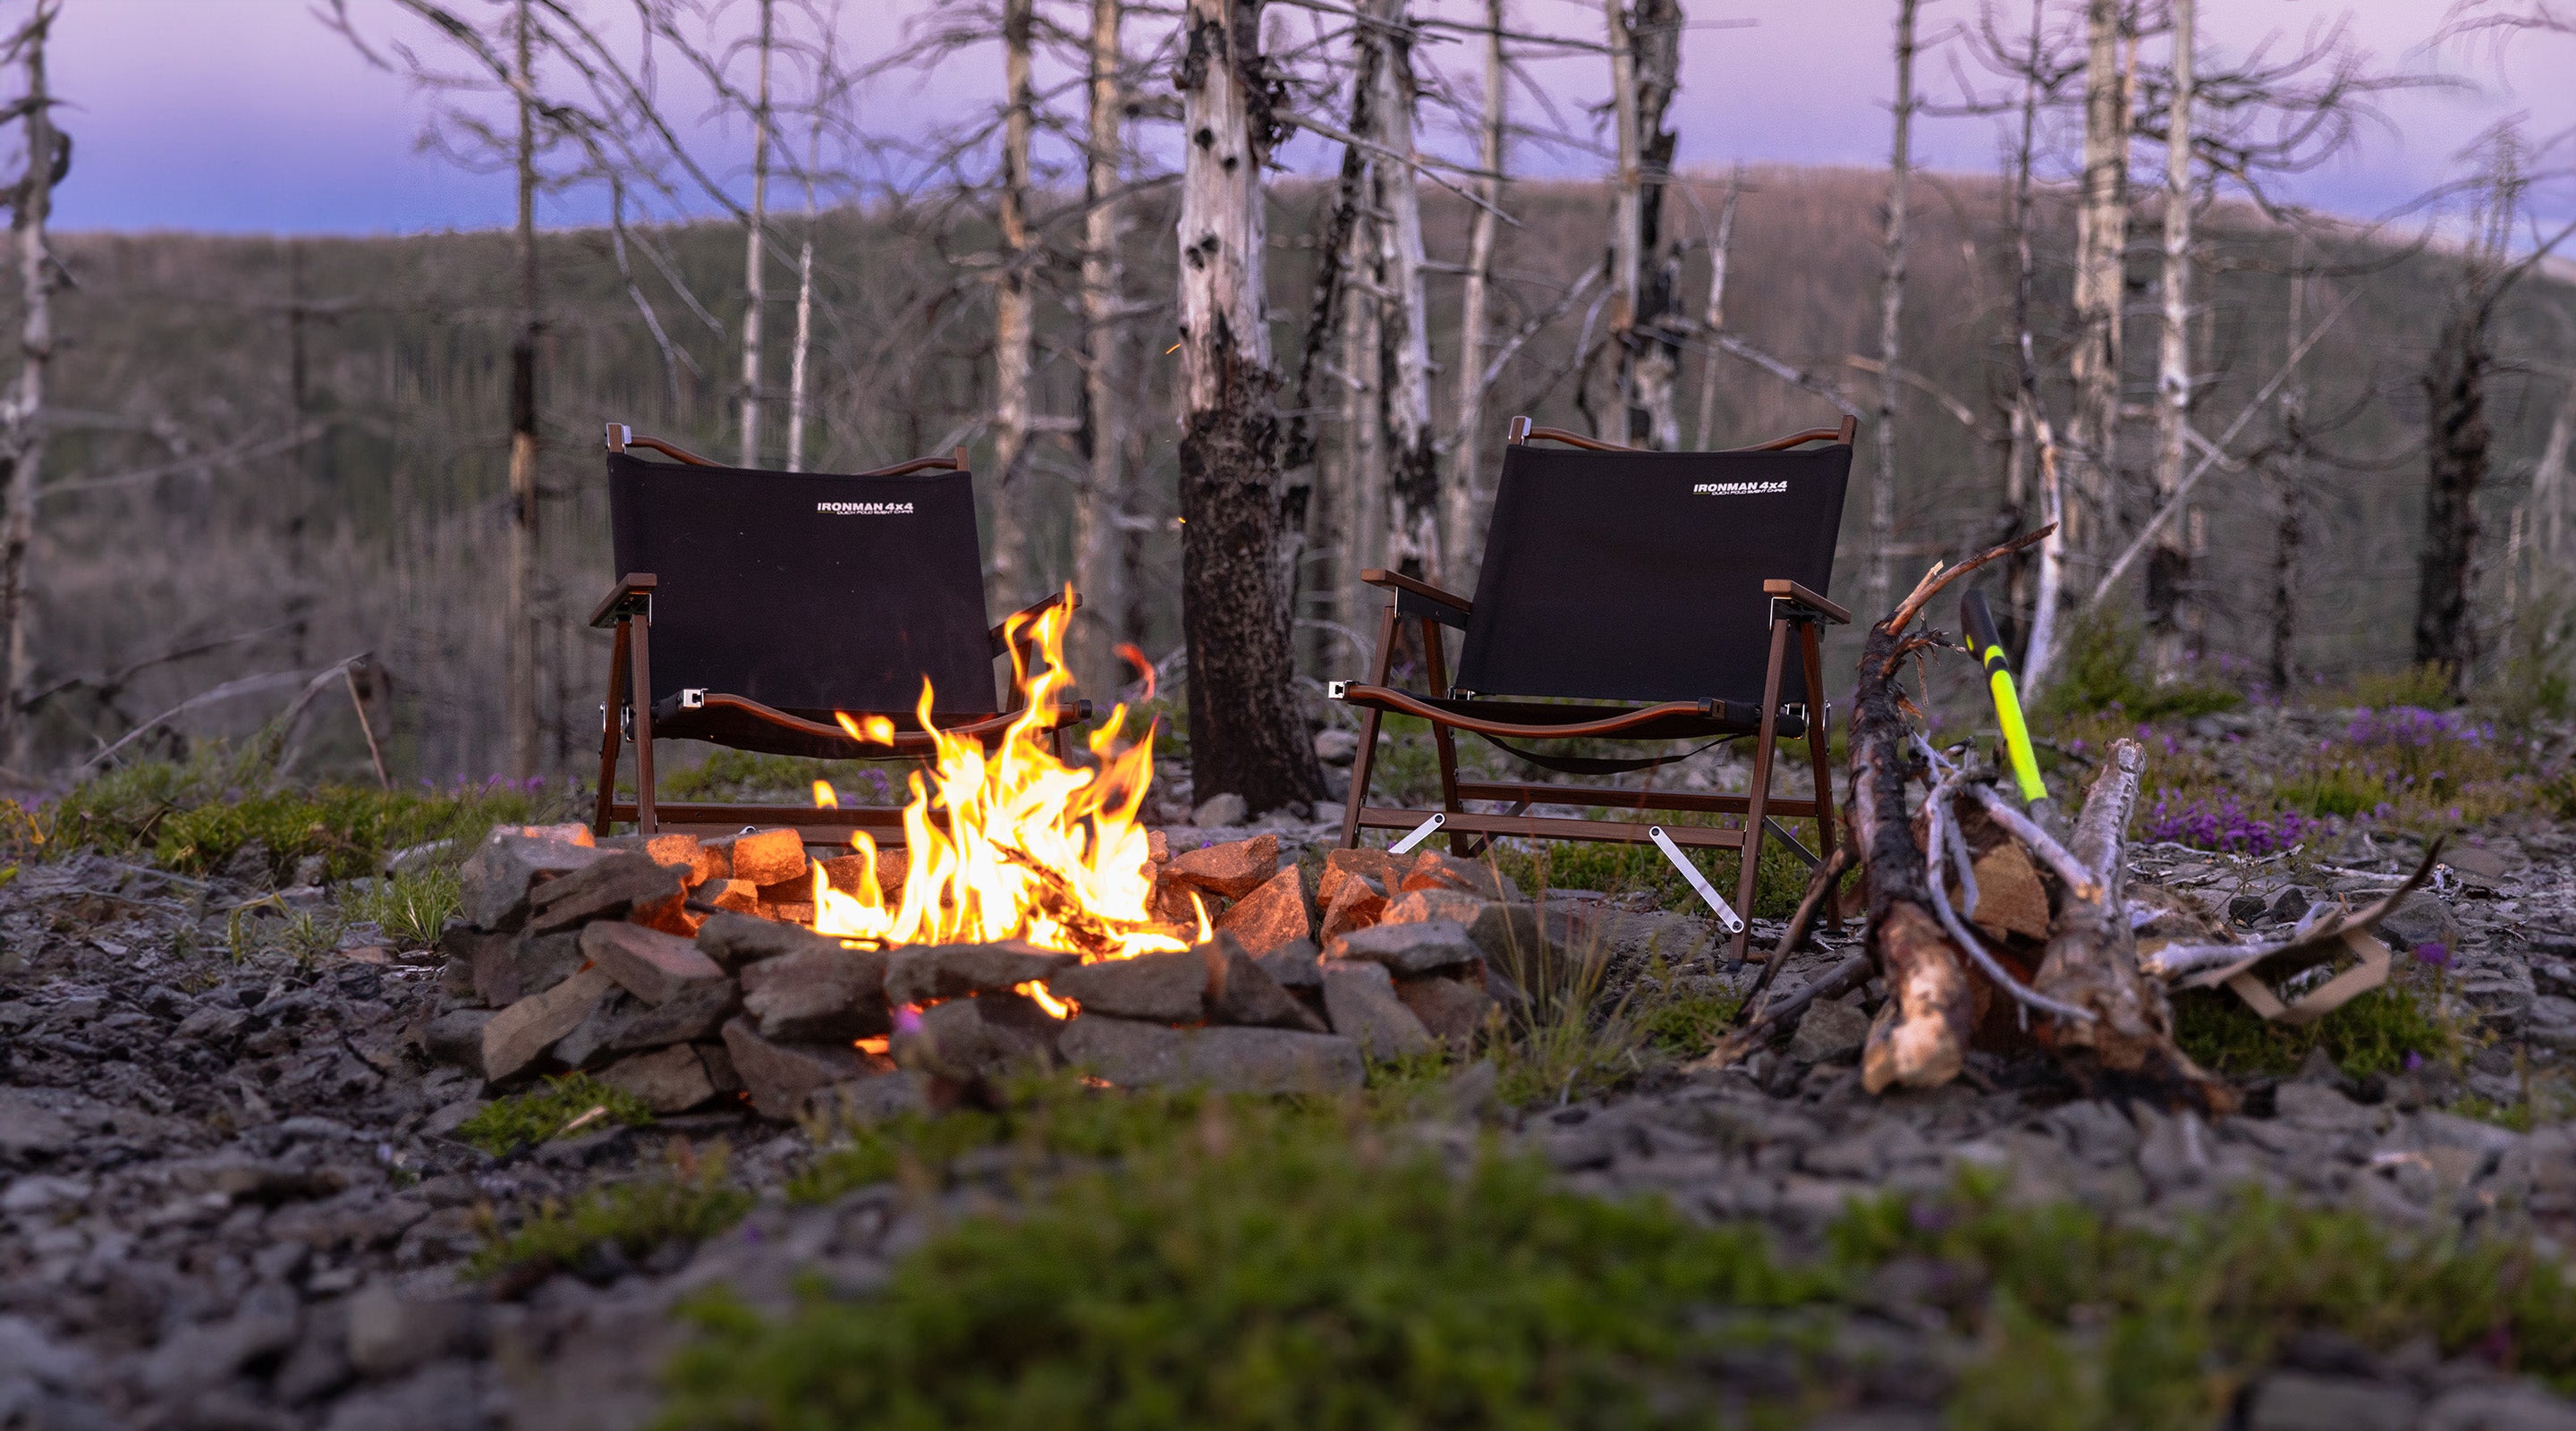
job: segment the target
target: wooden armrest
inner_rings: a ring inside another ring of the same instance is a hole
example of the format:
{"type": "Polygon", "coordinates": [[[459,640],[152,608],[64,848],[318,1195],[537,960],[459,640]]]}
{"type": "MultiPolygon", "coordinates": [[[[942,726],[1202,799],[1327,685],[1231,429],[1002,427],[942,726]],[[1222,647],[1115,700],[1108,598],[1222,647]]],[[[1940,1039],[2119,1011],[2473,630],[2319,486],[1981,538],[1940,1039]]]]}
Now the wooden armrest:
{"type": "Polygon", "coordinates": [[[1003,622],[992,627],[989,633],[993,655],[1003,655],[1009,652],[1009,642],[1006,634],[1014,623],[1032,620],[1050,608],[1062,604],[1071,609],[1078,609],[1082,603],[1078,593],[1059,592],[1016,612],[1003,622]]]}
{"type": "Polygon", "coordinates": [[[1462,615],[1473,610],[1470,600],[1397,572],[1380,569],[1365,569],[1360,573],[1363,583],[1406,593],[1453,608],[1462,615]]]}
{"type": "Polygon", "coordinates": [[[1528,417],[1514,417],[1507,430],[1507,444],[1516,445],[1535,440],[1548,440],[1587,450],[1617,452],[1629,452],[1646,450],[1623,444],[1602,440],[1562,429],[1532,426],[1528,417]]]}
{"type": "Polygon", "coordinates": [[[925,470],[942,469],[963,473],[969,471],[967,447],[959,446],[946,455],[919,458],[885,468],[877,469],[854,475],[870,477],[902,476],[925,470]]]}
{"type": "Polygon", "coordinates": [[[1789,601],[1806,608],[1819,617],[1834,624],[1849,624],[1852,618],[1846,609],[1788,579],[1768,579],[1763,582],[1763,589],[1767,597],[1789,601]]]}
{"type": "Polygon", "coordinates": [[[629,427],[623,424],[606,424],[606,446],[611,453],[620,453],[631,447],[653,450],[686,464],[713,467],[721,464],[656,438],[635,436],[629,427]]]}
{"type": "Polygon", "coordinates": [[[622,576],[607,596],[595,608],[588,623],[594,628],[605,627],[624,617],[636,614],[649,614],[649,600],[657,584],[656,575],[649,573],[631,573],[622,576]]]}

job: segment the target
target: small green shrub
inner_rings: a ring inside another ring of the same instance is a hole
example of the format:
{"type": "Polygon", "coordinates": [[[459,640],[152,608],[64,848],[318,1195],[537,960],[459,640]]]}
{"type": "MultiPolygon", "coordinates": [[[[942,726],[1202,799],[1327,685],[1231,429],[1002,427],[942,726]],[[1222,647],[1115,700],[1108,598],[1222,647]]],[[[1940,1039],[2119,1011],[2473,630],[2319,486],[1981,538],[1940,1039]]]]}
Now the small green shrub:
{"type": "Polygon", "coordinates": [[[611,1124],[640,1125],[651,1121],[652,1111],[635,1095],[603,1083],[581,1072],[549,1080],[536,1089],[494,1101],[461,1124],[455,1132],[460,1140],[496,1156],[559,1136],[572,1122],[595,1108],[605,1108],[604,1116],[583,1126],[591,1132],[611,1124]]]}
{"type": "Polygon", "coordinates": [[[2295,1071],[2313,1048],[2322,1047],[2347,1076],[2358,1077],[2403,1070],[2410,1055],[2423,1060],[2454,1061],[2462,1054],[2463,1034],[2431,1012],[2416,990],[2394,981],[2353,1000],[2311,1025],[2301,1026],[2266,1021],[2225,990],[2185,991],[2173,997],[2176,1038],[2186,1053],[2205,1067],[2227,1076],[2282,1075],[2295,1071]]]}
{"type": "Polygon", "coordinates": [[[1639,1015],[1638,1026],[1648,1045],[1677,1058],[1706,1053],[1730,1028],[1743,1003],[1740,996],[1730,993],[1710,995],[1679,995],[1654,1002],[1639,1015]]]}
{"type": "Polygon", "coordinates": [[[448,919],[462,914],[461,882],[457,869],[448,863],[429,862],[385,877],[345,906],[351,918],[375,923],[386,938],[399,948],[416,949],[434,946],[448,919]]]}
{"type": "Polygon", "coordinates": [[[495,1223],[487,1227],[485,1244],[464,1265],[468,1277],[484,1278],[507,1272],[579,1267],[587,1258],[612,1247],[629,1258],[640,1258],[673,1241],[701,1241],[739,1222],[753,1207],[753,1194],[725,1182],[725,1146],[718,1142],[701,1154],[677,1153],[670,1169],[632,1181],[587,1190],[567,1202],[544,1202],[517,1227],[504,1233],[495,1223]]]}
{"type": "Polygon", "coordinates": [[[2394,671],[2365,673],[2352,677],[2342,688],[2336,703],[2370,709],[2408,707],[2439,711],[2458,705],[2448,668],[2438,663],[2422,663],[2394,671]]]}
{"type": "Polygon", "coordinates": [[[2071,628],[2053,674],[2036,707],[2041,715],[2055,718],[2117,709],[2138,720],[2185,719],[2232,710],[2243,704],[2239,693],[2215,686],[2185,682],[2157,684],[2151,678],[2138,627],[2106,608],[2097,608],[2071,628]]]}
{"type": "Polygon", "coordinates": [[[2341,761],[2296,774],[2276,788],[2283,805],[2313,816],[2349,818],[2368,814],[2389,803],[2392,796],[2385,775],[2352,761],[2341,761]]]}

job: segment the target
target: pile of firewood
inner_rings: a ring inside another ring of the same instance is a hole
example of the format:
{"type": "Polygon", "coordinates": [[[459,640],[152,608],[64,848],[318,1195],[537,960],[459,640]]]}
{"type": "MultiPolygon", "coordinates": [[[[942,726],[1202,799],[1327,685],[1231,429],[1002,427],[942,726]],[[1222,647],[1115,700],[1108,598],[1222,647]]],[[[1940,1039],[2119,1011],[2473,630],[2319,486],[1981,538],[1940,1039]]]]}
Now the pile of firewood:
{"type": "MultiPolygon", "coordinates": [[[[1194,936],[1202,909],[1212,917],[1214,937],[1182,952],[1100,959],[1013,943],[870,947],[812,931],[814,863],[794,830],[760,830],[712,840],[685,834],[597,839],[579,825],[496,829],[463,869],[465,913],[444,935],[446,1007],[420,1031],[426,1049],[504,1091],[544,1075],[585,1070],[667,1114],[738,1099],[783,1120],[827,1103],[864,1117],[978,1097],[1019,1071],[1071,1066],[1119,1086],[1196,1084],[1241,1091],[1325,1091],[1359,1086],[1365,1061],[1469,1042],[1513,989],[1496,965],[1537,945],[1536,909],[1489,866],[1432,852],[1331,851],[1317,879],[1281,859],[1275,834],[1174,852],[1153,835],[1154,915],[1194,936]]],[[[863,857],[845,854],[818,862],[831,887],[856,891],[863,857]]],[[[901,890],[905,855],[881,850],[871,871],[889,900],[901,890]]]]}
{"type": "MultiPolygon", "coordinates": [[[[2196,1065],[2176,1044],[2167,988],[2241,980],[2261,964],[2274,970],[2375,951],[2367,933],[2428,877],[2439,846],[2399,889],[2360,911],[2317,905],[2284,939],[2242,944],[2184,896],[2127,882],[2127,834],[2147,762],[2135,741],[2116,741],[2070,826],[2042,804],[2027,808],[1977,771],[1971,750],[1936,750],[1921,732],[1900,680],[1909,663],[1952,646],[1943,635],[1907,631],[1936,594],[1968,571],[2046,535],[2041,531],[1948,568],[1936,566],[1898,607],[1869,631],[1861,658],[1851,739],[1850,842],[1866,886],[1865,947],[1788,998],[1748,1003],[1749,1021],[1711,1052],[1708,1066],[1730,1064],[1786,1027],[1812,1002],[1882,980],[1886,993],[1863,1047],[1862,1076],[1869,1091],[1940,1086],[1959,1074],[1968,1048],[2043,1047],[2088,1091],[2219,1113],[2236,1107],[2236,1090],[2196,1065]]],[[[1796,943],[1850,861],[1847,856],[1820,870],[1762,982],[1796,943]]]]}

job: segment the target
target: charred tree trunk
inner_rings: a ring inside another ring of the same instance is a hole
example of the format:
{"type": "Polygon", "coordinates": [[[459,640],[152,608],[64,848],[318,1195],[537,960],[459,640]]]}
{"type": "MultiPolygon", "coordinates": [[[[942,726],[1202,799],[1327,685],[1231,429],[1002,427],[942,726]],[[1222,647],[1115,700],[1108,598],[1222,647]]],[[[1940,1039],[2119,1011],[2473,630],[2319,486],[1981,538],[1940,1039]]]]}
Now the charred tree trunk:
{"type": "Polygon", "coordinates": [[[53,350],[50,295],[55,287],[46,237],[52,191],[69,170],[70,140],[55,127],[45,59],[50,27],[59,7],[40,2],[11,44],[24,75],[24,169],[10,197],[23,304],[18,380],[0,415],[0,466],[5,466],[5,517],[0,519],[0,625],[5,625],[6,673],[0,684],[0,760],[23,769],[27,757],[26,698],[32,685],[30,597],[34,520],[45,441],[46,376],[53,350]]]}
{"type": "Polygon", "coordinates": [[[1678,85],[1683,17],[1680,0],[1608,0],[1619,170],[1613,217],[1611,337],[1617,348],[1619,389],[1624,431],[1612,434],[1614,440],[1665,450],[1679,446],[1677,395],[1681,351],[1675,329],[1679,311],[1680,251],[1666,244],[1662,219],[1678,137],[1664,122],[1678,85]]]}
{"type": "Polygon", "coordinates": [[[1123,0],[1092,0],[1085,158],[1085,238],[1081,266],[1081,299],[1085,337],[1084,397],[1086,480],[1075,504],[1073,530],[1075,584],[1094,617],[1080,626],[1073,658],[1083,689],[1106,693],[1118,683],[1115,647],[1125,636],[1121,520],[1126,506],[1121,461],[1127,419],[1119,386],[1120,206],[1115,196],[1120,184],[1123,152],[1123,55],[1120,39],[1123,0]]]}
{"type": "Polygon", "coordinates": [[[534,602],[540,551],[541,495],[538,482],[537,361],[540,333],[538,264],[533,217],[536,190],[535,111],[532,65],[533,21],[528,0],[519,0],[516,32],[518,96],[516,257],[518,273],[518,323],[511,350],[512,368],[510,431],[511,550],[508,595],[508,735],[512,775],[523,780],[536,777],[541,756],[537,683],[539,625],[534,602]]]}
{"type": "Polygon", "coordinates": [[[999,609],[1015,610],[1028,600],[1026,490],[1017,483],[1030,425],[1030,386],[1034,363],[1033,307],[1029,271],[1030,146],[1033,127],[1032,54],[1034,0],[1005,0],[1003,10],[1006,104],[1003,131],[998,224],[1000,250],[995,302],[996,398],[991,572],[994,595],[999,609]]]}
{"type": "Polygon", "coordinates": [[[2268,678],[2276,696],[2286,699],[2300,677],[2297,648],[2308,502],[2306,462],[2305,387],[2296,371],[2303,335],[2307,283],[2303,239],[2293,240],[2286,340],[2293,370],[2277,399],[2284,449],[2269,466],[2274,492],[2276,527],[2272,578],[2268,678]]]}
{"type": "Polygon", "coordinates": [[[1477,184],[1485,203],[1472,217],[1468,262],[1463,286],[1458,369],[1457,425],[1442,502],[1441,539],[1445,578],[1459,589],[1472,589],[1484,516],[1483,480],[1485,369],[1493,263],[1498,236],[1506,156],[1507,96],[1502,38],[1506,0],[1485,0],[1484,101],[1480,125],[1481,176],[1477,184]]]}
{"type": "Polygon", "coordinates": [[[2433,348],[2423,381],[2427,394],[2427,505],[2420,559],[2418,607],[2414,630],[2414,660],[2444,667],[2455,694],[2464,692],[2479,656],[2479,633],[2472,609],[2479,524],[2477,497],[2487,473],[2492,434],[2484,410],[2484,384],[2492,359],[2486,332],[2491,306],[2473,278],[2452,310],[2433,348]]]}
{"type": "Polygon", "coordinates": [[[1894,555],[1897,420],[1901,389],[1901,315],[1906,275],[1905,256],[1911,125],[1915,104],[1913,89],[1917,0],[1898,0],[1895,36],[1896,80],[1892,147],[1886,203],[1879,342],[1880,388],[1874,441],[1877,463],[1871,501],[1871,558],[1865,611],[1886,610],[1894,555]]]}
{"type": "Polygon", "coordinates": [[[1412,164],[1416,91],[1405,0],[1372,0],[1372,10],[1383,23],[1362,29],[1363,41],[1383,50],[1375,69],[1378,140],[1385,150],[1372,165],[1381,344],[1379,398],[1386,449],[1387,565],[1434,582],[1445,574],[1439,536],[1440,498],[1439,466],[1432,425],[1431,369],[1419,184],[1412,164]]]}
{"type": "Polygon", "coordinates": [[[1184,430],[1179,452],[1184,611],[1195,797],[1234,792],[1258,813],[1321,796],[1321,772],[1298,705],[1281,545],[1273,371],[1264,306],[1265,229],[1261,172],[1272,143],[1274,90],[1260,48],[1261,0],[1189,0],[1178,83],[1183,102],[1184,169],[1177,238],[1184,430]]]}
{"type": "MultiPolygon", "coordinates": [[[[2032,233],[2032,167],[2037,138],[2045,0],[2033,0],[2028,48],[2022,60],[2024,84],[2016,143],[2011,153],[2007,197],[2007,219],[2013,254],[2011,313],[2015,374],[2006,462],[2003,516],[2010,529],[2017,530],[2029,521],[2043,420],[2032,319],[2036,272],[2032,233]]],[[[2009,559],[2007,589],[2012,610],[2028,618],[2019,624],[2019,664],[2027,686],[2035,691],[2045,673],[2049,652],[2031,639],[2039,625],[2034,563],[2021,553],[2009,559]]],[[[2050,543],[2062,542],[2061,525],[2050,543]]],[[[2054,523],[2054,516],[2041,518],[2044,525],[2054,523]]]]}
{"type": "MultiPolygon", "coordinates": [[[[2191,139],[2195,99],[2194,66],[2195,0],[2169,0],[2173,30],[2172,93],[2168,129],[2160,281],[2161,305],[2156,402],[2157,444],[2152,474],[2157,509],[2175,502],[2185,477],[2191,384],[2188,337],[2192,220],[2191,139]]],[[[2146,615],[2155,671],[2160,679],[2176,679],[2202,643],[2204,619],[2191,595],[2193,549],[2187,520],[2175,520],[2163,527],[2150,556],[2146,581],[2146,615]]]]}
{"type": "Polygon", "coordinates": [[[771,133],[770,73],[773,42],[774,0],[758,0],[757,72],[753,119],[752,191],[747,226],[745,264],[746,302],[743,333],[739,463],[744,468],[759,466],[762,405],[766,248],[766,197],[771,133]]]}

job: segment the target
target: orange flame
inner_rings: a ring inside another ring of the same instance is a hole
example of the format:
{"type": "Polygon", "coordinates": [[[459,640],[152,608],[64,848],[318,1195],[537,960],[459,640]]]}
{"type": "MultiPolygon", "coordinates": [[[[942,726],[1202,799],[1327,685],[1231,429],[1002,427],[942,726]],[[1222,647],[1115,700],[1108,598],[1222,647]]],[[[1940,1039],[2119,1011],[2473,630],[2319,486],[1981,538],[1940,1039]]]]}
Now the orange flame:
{"type": "Polygon", "coordinates": [[[815,779],[812,790],[814,807],[820,809],[838,809],[837,795],[827,780],[815,779]]]}
{"type": "MultiPolygon", "coordinates": [[[[1085,739],[1097,768],[1068,766],[1054,754],[1046,714],[1071,682],[1061,654],[1071,607],[1069,598],[1031,617],[1014,616],[1005,631],[1024,710],[995,748],[938,730],[931,722],[932,691],[926,680],[917,710],[937,752],[929,770],[909,776],[911,797],[901,815],[909,866],[899,892],[889,901],[876,874],[876,842],[864,831],[853,832],[850,843],[862,856],[856,890],[833,889],[819,866],[814,874],[817,931],[883,945],[1016,939],[1097,959],[1190,948],[1187,930],[1156,922],[1148,906],[1153,892],[1147,833],[1137,817],[1153,772],[1151,737],[1120,750],[1121,705],[1085,739]]],[[[855,737],[886,744],[894,737],[890,721],[842,715],[838,722],[855,737]]],[[[1033,995],[1062,1016],[1065,1006],[1040,992],[1033,995]]]]}
{"type": "Polygon", "coordinates": [[[1133,643],[1120,643],[1115,648],[1115,653],[1136,669],[1143,684],[1139,701],[1151,701],[1155,697],[1158,681],[1158,673],[1155,665],[1142,649],[1133,643]]]}

